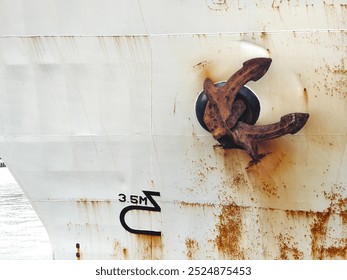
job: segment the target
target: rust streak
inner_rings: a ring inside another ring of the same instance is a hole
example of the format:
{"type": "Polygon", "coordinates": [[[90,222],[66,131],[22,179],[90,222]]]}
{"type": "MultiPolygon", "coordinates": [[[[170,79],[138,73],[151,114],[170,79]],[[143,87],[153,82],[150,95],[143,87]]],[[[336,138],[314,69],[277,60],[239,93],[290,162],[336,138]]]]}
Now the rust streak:
{"type": "Polygon", "coordinates": [[[187,250],[187,257],[189,260],[193,260],[196,253],[199,248],[199,245],[197,241],[193,239],[189,238],[188,237],[185,241],[185,243],[187,250]]]}
{"type": "Polygon", "coordinates": [[[122,259],[127,260],[129,258],[128,253],[128,249],[122,246],[120,242],[121,241],[115,240],[113,244],[113,252],[114,250],[112,257],[115,259],[122,259]]]}
{"type": "Polygon", "coordinates": [[[77,260],[80,260],[81,258],[80,244],[78,243],[76,243],[76,252],[77,250],[76,255],[77,260]]]}
{"type": "Polygon", "coordinates": [[[138,258],[146,260],[149,259],[153,260],[158,259],[162,259],[163,257],[163,245],[162,236],[154,236],[138,234],[135,237],[137,245],[136,247],[137,249],[138,258]]]}
{"type": "Polygon", "coordinates": [[[242,232],[242,208],[234,204],[230,204],[232,205],[223,206],[221,213],[219,217],[219,224],[217,228],[219,233],[216,239],[216,243],[219,251],[224,255],[229,258],[234,259],[244,259],[245,255],[241,246],[242,232]]]}

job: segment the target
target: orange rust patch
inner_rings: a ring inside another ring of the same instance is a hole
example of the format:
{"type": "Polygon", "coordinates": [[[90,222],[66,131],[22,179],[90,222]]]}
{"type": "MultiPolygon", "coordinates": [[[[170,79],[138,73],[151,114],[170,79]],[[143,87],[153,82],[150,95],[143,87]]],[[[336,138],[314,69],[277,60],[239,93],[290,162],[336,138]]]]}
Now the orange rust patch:
{"type": "MultiPolygon", "coordinates": [[[[257,164],[250,166],[247,170],[249,177],[253,182],[254,187],[255,186],[268,197],[276,197],[278,196],[277,192],[278,184],[275,180],[273,174],[276,174],[276,177],[280,177],[282,173],[286,171],[292,163],[289,157],[283,152],[276,152],[274,148],[272,152],[268,154],[260,160],[257,164]]],[[[266,145],[270,143],[268,143],[262,145],[266,145]]],[[[272,147],[276,147],[273,144],[272,147]]],[[[271,150],[271,148],[268,149],[271,150]]]]}
{"type": "MultiPolygon", "coordinates": [[[[319,248],[319,255],[321,258],[319,259],[338,259],[336,258],[343,259],[347,259],[347,245],[343,246],[331,246],[327,248],[319,248]]],[[[345,241],[345,244],[347,244],[347,238],[345,241]]]]}
{"type": "Polygon", "coordinates": [[[187,249],[187,257],[189,260],[193,260],[194,258],[194,256],[199,248],[199,245],[197,241],[193,239],[188,238],[185,240],[185,244],[187,249]]]}
{"type": "Polygon", "coordinates": [[[123,248],[123,254],[125,259],[129,258],[128,257],[128,250],[125,248],[123,248]]]}
{"type": "MultiPolygon", "coordinates": [[[[342,194],[332,191],[328,193],[325,192],[324,195],[326,199],[330,200],[330,205],[324,212],[320,213],[316,213],[316,217],[315,222],[311,225],[312,248],[312,257],[315,259],[333,259],[338,258],[347,259],[347,238],[332,238],[328,236],[328,223],[331,216],[335,214],[341,216],[342,224],[346,224],[347,216],[347,198],[342,198],[342,194]],[[330,245],[326,244],[333,239],[334,243],[330,245]]],[[[339,187],[335,186],[337,187],[337,191],[341,191],[343,187],[339,187]]]]}
{"type": "Polygon", "coordinates": [[[216,239],[216,243],[219,251],[227,257],[231,259],[244,259],[244,253],[242,249],[240,244],[242,236],[242,209],[235,204],[232,204],[221,207],[223,208],[219,217],[219,224],[217,227],[219,233],[216,239]]]}
{"type": "Polygon", "coordinates": [[[233,186],[237,187],[238,188],[245,187],[247,185],[247,181],[244,174],[240,173],[241,174],[237,174],[233,179],[233,186]]]}
{"type": "MultiPolygon", "coordinates": [[[[286,213],[294,219],[296,219],[301,216],[308,220],[309,224],[308,224],[311,240],[311,255],[312,259],[347,259],[347,244],[346,227],[345,227],[347,220],[347,198],[342,198],[341,192],[344,188],[340,186],[335,186],[335,190],[328,193],[324,193],[325,198],[331,202],[328,208],[321,212],[305,211],[299,211],[287,210],[286,213]],[[339,229],[333,227],[329,225],[329,221],[338,220],[339,216],[341,223],[338,227],[339,229]],[[331,236],[331,232],[335,232],[337,230],[342,231],[339,236],[331,236]]],[[[281,250],[281,257],[285,258],[286,256],[281,250]]],[[[286,250],[286,247],[282,245],[282,250],[286,250]]]]}
{"type": "Polygon", "coordinates": [[[280,254],[279,259],[286,260],[292,259],[299,260],[304,258],[304,256],[303,252],[298,249],[297,246],[299,244],[291,244],[293,243],[292,239],[294,238],[290,236],[283,236],[281,233],[277,238],[277,239],[279,242],[278,247],[279,245],[280,254]]]}
{"type": "Polygon", "coordinates": [[[283,185],[283,178],[287,177],[288,172],[295,163],[290,155],[286,152],[288,149],[286,141],[278,140],[275,139],[270,141],[265,141],[259,144],[259,148],[263,151],[269,152],[257,163],[246,167],[250,159],[246,152],[242,150],[230,149],[232,150],[226,150],[216,147],[214,150],[217,158],[224,162],[223,176],[222,180],[228,179],[227,181],[234,184],[236,187],[241,186],[241,187],[249,185],[253,190],[253,188],[258,190],[268,198],[278,198],[278,187],[283,185]],[[236,170],[239,170],[243,168],[245,169],[245,173],[235,173],[236,170]]]}

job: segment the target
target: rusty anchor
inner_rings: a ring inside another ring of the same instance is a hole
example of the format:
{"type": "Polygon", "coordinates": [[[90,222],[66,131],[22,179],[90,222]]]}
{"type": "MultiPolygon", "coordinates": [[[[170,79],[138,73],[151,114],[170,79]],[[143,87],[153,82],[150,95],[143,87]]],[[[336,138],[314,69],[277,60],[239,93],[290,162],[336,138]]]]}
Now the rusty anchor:
{"type": "Polygon", "coordinates": [[[270,58],[254,58],[243,63],[243,67],[230,77],[222,86],[218,87],[208,78],[205,79],[203,87],[205,93],[208,99],[203,115],[203,122],[205,126],[213,136],[221,145],[224,149],[238,148],[243,149],[247,152],[254,162],[258,162],[264,155],[258,153],[258,143],[264,141],[280,137],[289,134],[294,134],[300,130],[307,122],[309,114],[305,113],[293,113],[282,116],[279,122],[267,125],[254,125],[255,121],[246,120],[242,119],[246,111],[247,105],[244,101],[236,96],[248,81],[258,81],[268,70],[272,61],[270,58]]]}

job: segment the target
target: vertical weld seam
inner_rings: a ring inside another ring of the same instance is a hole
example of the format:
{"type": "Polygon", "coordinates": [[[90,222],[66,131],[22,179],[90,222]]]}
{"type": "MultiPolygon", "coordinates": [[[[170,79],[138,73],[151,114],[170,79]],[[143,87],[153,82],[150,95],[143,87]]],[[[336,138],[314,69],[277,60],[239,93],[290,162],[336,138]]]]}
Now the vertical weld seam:
{"type": "Polygon", "coordinates": [[[145,32],[148,36],[148,31],[144,16],[141,4],[140,5],[140,0],[136,1],[138,2],[138,5],[140,10],[141,16],[145,30],[145,32]]]}
{"type": "Polygon", "coordinates": [[[153,56],[152,43],[152,39],[153,38],[149,37],[150,56],[150,134],[152,137],[153,133],[153,56]]]}

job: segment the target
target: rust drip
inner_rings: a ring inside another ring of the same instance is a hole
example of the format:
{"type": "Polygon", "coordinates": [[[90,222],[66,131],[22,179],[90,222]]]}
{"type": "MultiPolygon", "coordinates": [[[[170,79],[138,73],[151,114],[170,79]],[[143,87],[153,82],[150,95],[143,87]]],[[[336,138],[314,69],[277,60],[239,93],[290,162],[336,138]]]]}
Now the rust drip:
{"type": "Polygon", "coordinates": [[[81,259],[80,244],[78,243],[76,243],[76,256],[77,260],[80,260],[81,259]]]}
{"type": "Polygon", "coordinates": [[[136,245],[138,258],[146,260],[158,260],[163,258],[163,244],[162,237],[160,236],[154,236],[138,234],[134,237],[136,239],[137,247],[136,245]]]}
{"type": "Polygon", "coordinates": [[[309,100],[308,96],[308,92],[306,88],[303,89],[303,94],[306,106],[308,103],[308,98],[309,100]]]}
{"type": "Polygon", "coordinates": [[[120,242],[121,241],[115,240],[113,244],[113,252],[114,250],[112,257],[115,259],[122,259],[126,260],[129,259],[129,254],[128,249],[122,246],[120,242]]]}

